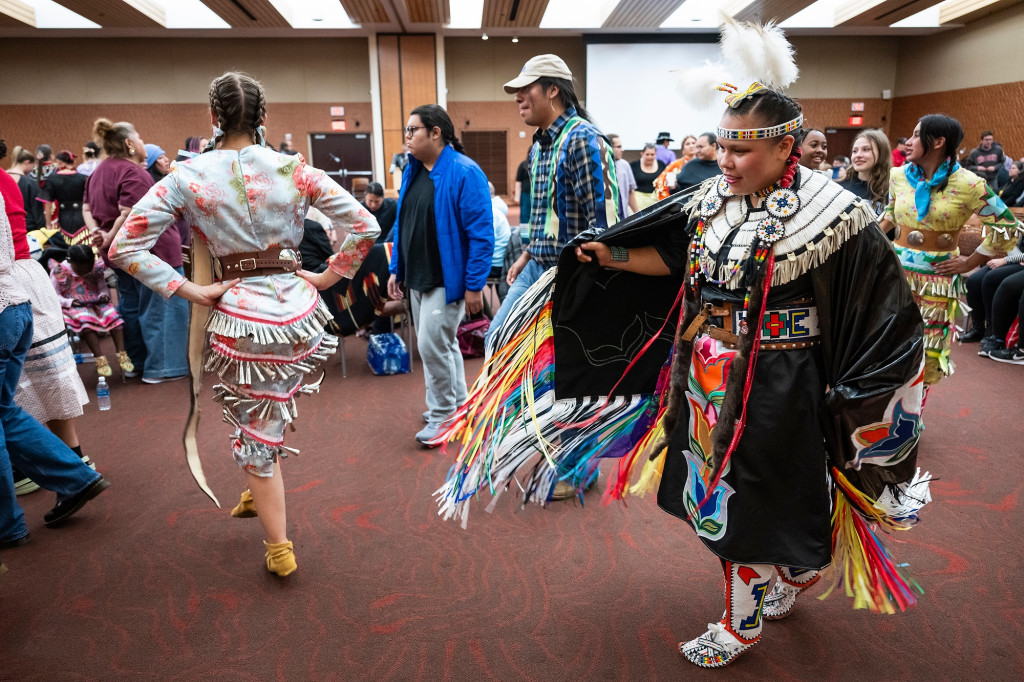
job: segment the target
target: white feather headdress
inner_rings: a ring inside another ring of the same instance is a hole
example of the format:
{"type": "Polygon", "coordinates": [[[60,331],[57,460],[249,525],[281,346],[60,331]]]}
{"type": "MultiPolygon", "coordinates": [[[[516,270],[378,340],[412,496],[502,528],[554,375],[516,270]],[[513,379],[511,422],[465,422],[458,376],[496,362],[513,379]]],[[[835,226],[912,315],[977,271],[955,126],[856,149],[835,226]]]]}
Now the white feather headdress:
{"type": "Polygon", "coordinates": [[[782,91],[798,79],[799,71],[795,63],[793,48],[777,24],[770,22],[762,26],[751,22],[737,22],[730,17],[722,15],[720,47],[725,63],[705,61],[702,65],[680,72],[677,81],[678,88],[688,96],[697,108],[708,108],[715,102],[718,91],[730,92],[724,85],[730,85],[732,90],[738,89],[733,84],[755,81],[772,90],[782,91]]]}

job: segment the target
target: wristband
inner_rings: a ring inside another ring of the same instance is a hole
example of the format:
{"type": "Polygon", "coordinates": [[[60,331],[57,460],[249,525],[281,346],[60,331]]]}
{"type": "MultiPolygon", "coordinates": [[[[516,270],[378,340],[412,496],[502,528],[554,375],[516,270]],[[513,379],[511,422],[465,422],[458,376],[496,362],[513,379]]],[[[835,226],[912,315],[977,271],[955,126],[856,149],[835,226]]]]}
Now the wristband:
{"type": "Polygon", "coordinates": [[[627,248],[619,246],[610,246],[609,248],[611,255],[611,260],[614,262],[629,262],[629,252],[627,248]]]}

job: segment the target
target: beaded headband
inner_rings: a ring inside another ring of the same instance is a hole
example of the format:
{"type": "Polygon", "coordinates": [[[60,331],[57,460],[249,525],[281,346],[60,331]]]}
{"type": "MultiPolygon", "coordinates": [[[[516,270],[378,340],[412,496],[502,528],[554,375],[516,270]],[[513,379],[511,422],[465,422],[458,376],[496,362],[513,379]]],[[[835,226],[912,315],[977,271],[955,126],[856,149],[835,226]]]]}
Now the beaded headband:
{"type": "Polygon", "coordinates": [[[804,118],[800,113],[796,118],[782,124],[768,128],[750,129],[725,129],[718,126],[716,133],[718,138],[732,140],[748,140],[769,139],[798,130],[802,125],[804,118]]]}

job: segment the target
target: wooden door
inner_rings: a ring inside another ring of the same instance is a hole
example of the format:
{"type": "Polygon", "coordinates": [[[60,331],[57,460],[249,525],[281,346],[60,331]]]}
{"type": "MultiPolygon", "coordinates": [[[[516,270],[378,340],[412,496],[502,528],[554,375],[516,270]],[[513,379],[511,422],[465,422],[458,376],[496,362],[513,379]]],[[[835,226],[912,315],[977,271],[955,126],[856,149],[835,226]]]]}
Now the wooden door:
{"type": "MultiPolygon", "coordinates": [[[[310,137],[311,165],[322,170],[351,193],[353,189],[353,179],[358,178],[372,179],[372,148],[370,135],[365,133],[312,133],[310,137]]],[[[362,199],[362,191],[356,198],[362,199]]]]}
{"type": "Polygon", "coordinates": [[[863,128],[827,128],[825,131],[828,147],[827,160],[831,164],[837,155],[850,158],[853,143],[857,136],[862,132],[863,128]]]}

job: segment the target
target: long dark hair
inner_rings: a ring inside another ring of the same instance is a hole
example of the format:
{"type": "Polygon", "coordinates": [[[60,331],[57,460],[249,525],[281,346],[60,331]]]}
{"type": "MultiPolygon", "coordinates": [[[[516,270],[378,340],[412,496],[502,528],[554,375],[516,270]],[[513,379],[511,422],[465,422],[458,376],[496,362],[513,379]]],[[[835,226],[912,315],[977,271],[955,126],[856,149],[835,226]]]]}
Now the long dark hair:
{"type": "MultiPolygon", "coordinates": [[[[960,123],[957,119],[943,114],[929,114],[919,118],[919,139],[926,149],[930,149],[932,144],[940,138],[945,138],[945,143],[942,152],[944,162],[948,161],[952,167],[958,157],[958,149],[964,137],[964,132],[960,123]]],[[[944,191],[948,184],[948,175],[937,188],[939,192],[944,191]]]]}
{"type": "Polygon", "coordinates": [[[216,125],[219,131],[209,143],[206,150],[214,149],[219,141],[227,134],[249,134],[254,142],[259,138],[258,131],[266,114],[266,101],[262,85],[254,78],[248,74],[240,72],[227,72],[211,82],[209,93],[210,108],[217,120],[216,125]]]}
{"type": "Polygon", "coordinates": [[[68,259],[70,263],[85,266],[91,269],[95,263],[95,255],[91,247],[81,244],[76,244],[69,247],[67,254],[68,259]]]}
{"type": "Polygon", "coordinates": [[[436,104],[427,104],[416,107],[409,115],[417,115],[429,133],[435,127],[439,128],[443,142],[450,145],[458,152],[465,153],[464,147],[456,136],[453,123],[445,109],[436,104]]]}
{"type": "Polygon", "coordinates": [[[574,108],[578,116],[591,123],[595,123],[592,118],[579,102],[573,86],[572,81],[564,79],[547,77],[542,77],[537,81],[546,93],[552,86],[557,86],[559,90],[558,96],[565,109],[574,108]]]}

